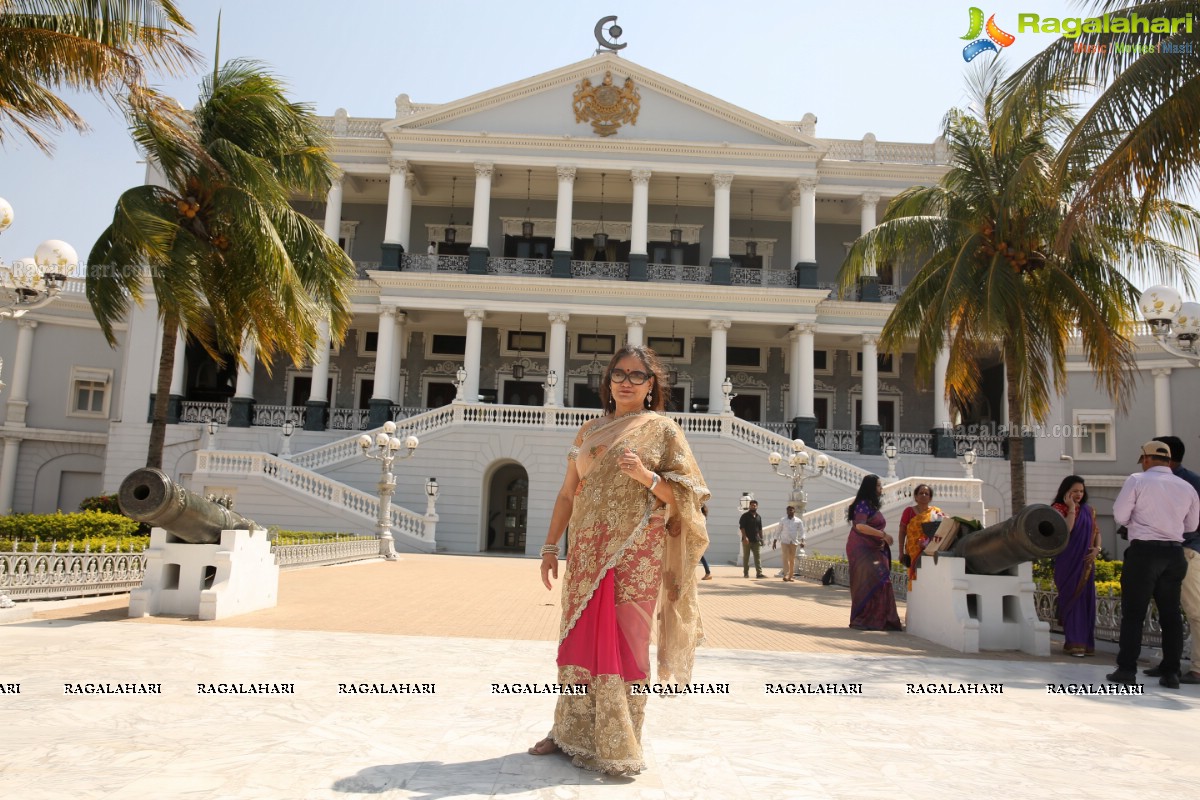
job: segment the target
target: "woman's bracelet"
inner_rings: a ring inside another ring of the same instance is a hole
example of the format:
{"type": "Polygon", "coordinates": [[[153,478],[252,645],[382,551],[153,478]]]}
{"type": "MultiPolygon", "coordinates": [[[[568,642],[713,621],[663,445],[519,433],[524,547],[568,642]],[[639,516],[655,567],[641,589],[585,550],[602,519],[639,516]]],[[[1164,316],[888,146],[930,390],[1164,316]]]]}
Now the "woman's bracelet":
{"type": "Polygon", "coordinates": [[[652,479],[651,483],[648,488],[648,492],[649,490],[652,494],[662,478],[656,473],[652,473],[652,479]]]}
{"type": "Polygon", "coordinates": [[[540,551],[541,555],[552,554],[557,556],[559,552],[559,548],[557,544],[546,544],[542,546],[540,551]]]}

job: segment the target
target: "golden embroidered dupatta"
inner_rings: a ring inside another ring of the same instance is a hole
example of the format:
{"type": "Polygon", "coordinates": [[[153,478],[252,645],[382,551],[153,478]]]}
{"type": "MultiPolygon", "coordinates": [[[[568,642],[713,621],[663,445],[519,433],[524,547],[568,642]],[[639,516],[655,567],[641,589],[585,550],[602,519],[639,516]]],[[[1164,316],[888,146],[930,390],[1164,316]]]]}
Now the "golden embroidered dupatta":
{"type": "MultiPolygon", "coordinates": [[[[695,567],[708,544],[701,505],[710,495],[681,429],[671,419],[649,411],[591,424],[581,432],[575,466],[581,477],[570,520],[567,569],[563,585],[560,651],[611,569],[614,577],[614,596],[618,625],[648,679],[648,648],[653,614],[657,621],[658,682],[687,683],[691,678],[695,648],[702,638],[695,567]],[[618,458],[626,448],[636,451],[648,469],[658,473],[671,488],[675,503],[669,508],[619,468],[618,458]]],[[[608,772],[636,772],[644,767],[640,742],[646,695],[632,695],[620,674],[594,674],[580,666],[560,666],[560,684],[588,684],[587,696],[560,696],[551,737],[582,766],[608,772]]]]}

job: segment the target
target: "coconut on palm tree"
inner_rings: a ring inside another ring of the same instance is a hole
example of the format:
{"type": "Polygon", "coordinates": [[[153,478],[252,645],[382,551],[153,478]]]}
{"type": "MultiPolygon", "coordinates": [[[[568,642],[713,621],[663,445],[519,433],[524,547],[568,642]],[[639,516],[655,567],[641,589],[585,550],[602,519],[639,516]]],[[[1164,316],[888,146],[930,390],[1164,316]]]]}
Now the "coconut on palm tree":
{"type": "Polygon", "coordinates": [[[0,105],[0,144],[6,140],[5,129],[10,127],[48,153],[52,147],[45,134],[68,126],[84,132],[86,123],[57,92],[63,89],[95,93],[135,103],[153,102],[155,95],[146,93],[146,66],[174,74],[197,60],[197,54],[181,40],[182,35],[193,31],[172,0],[127,0],[123,2],[89,2],[85,0],[0,0],[0,105]]]}
{"type": "Polygon", "coordinates": [[[1139,233],[1137,203],[1110,203],[1096,220],[1083,220],[1065,239],[1058,236],[1070,202],[1095,167],[1083,151],[1056,173],[1057,141],[1074,127],[1072,108],[1060,94],[1051,93],[1036,103],[1005,103],[999,60],[970,73],[970,108],[951,111],[943,122],[950,167],[938,185],[910,187],[892,200],[880,224],[854,242],[839,276],[844,287],[854,283],[869,264],[889,261],[914,264],[914,275],[883,328],[880,345],[885,351],[900,352],[915,340],[917,380],[928,380],[940,350],[948,347],[947,393],[952,404],[961,408],[979,393],[977,357],[998,352],[1006,370],[1012,503],[1014,512],[1025,505],[1024,448],[1018,425],[1046,422],[1054,396],[1065,391],[1067,348],[1076,335],[1099,384],[1121,408],[1126,406],[1135,380],[1133,347],[1125,323],[1134,317],[1138,291],[1126,276],[1128,271],[1188,283],[1188,254],[1178,243],[1200,222],[1191,210],[1163,200],[1147,207],[1160,238],[1139,233]]]}
{"type": "Polygon", "coordinates": [[[237,353],[249,337],[262,364],[280,352],[298,363],[312,360],[319,348],[328,346],[323,321],[339,339],[350,322],[348,287],[354,275],[354,264],[317,223],[296,211],[289,202],[293,195],[323,196],[336,172],[325,135],[308,105],[289,102],[279,81],[254,62],[235,60],[226,64],[203,82],[199,103],[191,113],[161,105],[130,108],[131,131],[140,148],[162,174],[161,185],[142,185],[124,192],[118,199],[112,223],[91,249],[86,286],[87,295],[106,338],[115,346],[114,324],[126,316],[133,302],[141,303],[148,275],[163,326],[156,397],[148,453],[149,466],[161,466],[169,393],[177,333],[182,328],[220,362],[222,353],[237,353]]]}

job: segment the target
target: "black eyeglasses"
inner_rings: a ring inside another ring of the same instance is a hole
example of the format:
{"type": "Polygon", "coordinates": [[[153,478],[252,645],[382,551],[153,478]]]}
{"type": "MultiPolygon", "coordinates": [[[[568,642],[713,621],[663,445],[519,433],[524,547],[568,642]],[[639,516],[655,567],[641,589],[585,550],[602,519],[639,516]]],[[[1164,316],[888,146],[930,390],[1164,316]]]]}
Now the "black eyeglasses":
{"type": "Polygon", "coordinates": [[[627,380],[633,385],[644,385],[651,376],[648,373],[641,371],[626,372],[624,369],[614,368],[610,374],[610,379],[612,383],[617,384],[623,383],[627,380]]]}

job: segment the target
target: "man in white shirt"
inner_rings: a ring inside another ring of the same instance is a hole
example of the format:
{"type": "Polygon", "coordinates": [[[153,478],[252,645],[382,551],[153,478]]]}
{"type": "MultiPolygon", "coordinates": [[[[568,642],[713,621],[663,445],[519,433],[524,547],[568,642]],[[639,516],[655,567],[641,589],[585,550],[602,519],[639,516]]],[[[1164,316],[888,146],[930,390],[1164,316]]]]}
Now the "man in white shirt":
{"type": "Polygon", "coordinates": [[[1144,622],[1151,597],[1157,605],[1162,632],[1162,652],[1160,685],[1178,690],[1183,646],[1183,628],[1181,612],[1181,585],[1188,568],[1182,546],[1185,534],[1200,527],[1200,498],[1188,483],[1172,474],[1170,467],[1171,452],[1167,444],[1151,440],[1141,447],[1140,463],[1143,471],[1128,478],[1114,503],[1113,514],[1115,522],[1128,528],[1129,546],[1125,554],[1121,580],[1122,598],[1122,620],[1116,670],[1106,676],[1109,682],[1135,685],[1144,622]]]}
{"type": "Polygon", "coordinates": [[[796,516],[794,506],[789,505],[786,510],[786,517],[780,518],[772,546],[782,545],[783,577],[784,582],[794,582],[795,562],[798,546],[804,545],[805,527],[802,519],[796,516]]]}

